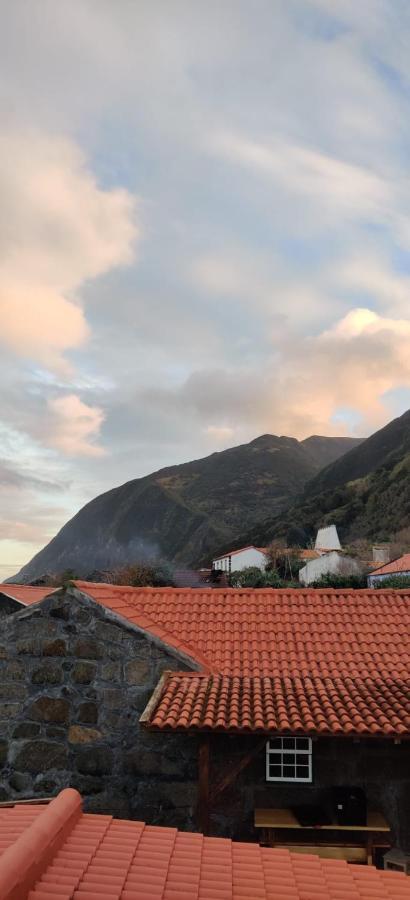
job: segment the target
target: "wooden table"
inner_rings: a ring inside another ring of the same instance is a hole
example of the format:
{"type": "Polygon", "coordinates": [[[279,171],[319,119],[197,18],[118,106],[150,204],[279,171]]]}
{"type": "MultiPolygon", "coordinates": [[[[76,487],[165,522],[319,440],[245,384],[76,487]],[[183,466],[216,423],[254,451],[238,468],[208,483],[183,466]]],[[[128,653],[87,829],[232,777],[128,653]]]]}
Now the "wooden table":
{"type": "Polygon", "coordinates": [[[357,849],[362,851],[363,859],[365,852],[367,864],[373,864],[375,846],[382,846],[388,848],[390,844],[388,837],[390,833],[390,827],[380,812],[374,811],[368,811],[366,825],[340,825],[335,823],[313,826],[301,826],[293,812],[289,809],[272,809],[260,808],[255,810],[255,816],[254,821],[255,827],[262,830],[261,842],[270,846],[274,846],[279,843],[284,844],[284,834],[280,839],[279,834],[290,830],[299,832],[295,841],[286,841],[295,851],[303,845],[302,834],[305,841],[307,837],[306,832],[310,832],[310,836],[319,834],[327,837],[328,843],[316,844],[311,845],[309,840],[305,843],[308,848],[314,846],[316,852],[322,848],[329,847],[329,841],[333,838],[335,846],[328,852],[321,855],[338,856],[359,860],[359,855],[355,854],[356,835],[359,839],[357,849]],[[355,847],[346,843],[347,833],[354,833],[355,847]],[[338,849],[345,852],[337,853],[338,849]]]}

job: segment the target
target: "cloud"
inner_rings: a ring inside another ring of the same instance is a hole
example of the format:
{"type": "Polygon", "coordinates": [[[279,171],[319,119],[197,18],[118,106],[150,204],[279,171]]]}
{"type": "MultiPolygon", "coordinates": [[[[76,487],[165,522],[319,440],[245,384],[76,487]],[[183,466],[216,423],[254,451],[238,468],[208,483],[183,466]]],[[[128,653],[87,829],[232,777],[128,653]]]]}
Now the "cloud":
{"type": "Polygon", "coordinates": [[[105,455],[105,450],[93,442],[99,433],[104,417],[103,410],[97,407],[92,407],[86,404],[76,394],[70,394],[49,399],[48,406],[52,419],[48,435],[48,441],[49,445],[58,449],[68,456],[87,456],[96,457],[105,455]]]}
{"type": "Polygon", "coordinates": [[[70,368],[64,355],[67,351],[81,346],[88,337],[89,330],[78,292],[86,280],[95,278],[113,267],[131,262],[135,241],[139,234],[135,221],[135,202],[126,190],[102,190],[86,165],[84,155],[71,139],[31,132],[5,133],[0,140],[0,191],[2,198],[0,217],[1,268],[0,273],[0,341],[21,357],[39,362],[45,366],[67,374],[70,368]]]}

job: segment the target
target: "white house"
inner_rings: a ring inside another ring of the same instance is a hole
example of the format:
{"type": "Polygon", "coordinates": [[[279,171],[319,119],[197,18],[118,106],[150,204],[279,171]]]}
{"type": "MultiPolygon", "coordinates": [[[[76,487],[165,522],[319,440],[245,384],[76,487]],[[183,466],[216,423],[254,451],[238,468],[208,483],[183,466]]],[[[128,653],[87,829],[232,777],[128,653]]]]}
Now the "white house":
{"type": "Polygon", "coordinates": [[[342,554],[336,551],[330,551],[321,555],[318,558],[309,560],[304,567],[299,570],[299,579],[301,583],[308,585],[324,576],[329,574],[342,575],[357,575],[361,573],[361,567],[357,560],[342,554]]]}
{"type": "Polygon", "coordinates": [[[410,552],[401,557],[377,568],[370,573],[367,580],[369,587],[374,587],[379,583],[389,578],[400,577],[410,577],[410,552]]]}
{"type": "Polygon", "coordinates": [[[320,553],[327,553],[331,551],[340,551],[342,549],[338,535],[336,526],[333,523],[332,525],[318,529],[315,545],[315,550],[320,553]]]}
{"type": "Polygon", "coordinates": [[[239,571],[252,566],[265,570],[268,560],[265,548],[258,548],[251,545],[240,549],[231,551],[213,560],[213,569],[229,573],[232,571],[239,571]]]}

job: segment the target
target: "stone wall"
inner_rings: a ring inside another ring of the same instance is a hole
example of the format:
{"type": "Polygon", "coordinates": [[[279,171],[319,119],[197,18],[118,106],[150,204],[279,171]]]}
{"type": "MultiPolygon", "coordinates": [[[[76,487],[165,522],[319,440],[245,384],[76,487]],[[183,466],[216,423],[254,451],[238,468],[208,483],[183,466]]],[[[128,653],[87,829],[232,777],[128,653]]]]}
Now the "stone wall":
{"type": "Polygon", "coordinates": [[[0,592],[0,620],[9,616],[22,609],[22,604],[21,604],[12,598],[0,592]]]}
{"type": "Polygon", "coordinates": [[[195,739],[150,734],[140,728],[139,719],[163,671],[187,669],[192,667],[159,642],[123,621],[74,589],[49,596],[40,604],[24,610],[0,622],[0,800],[52,795],[68,785],[77,788],[85,799],[85,810],[144,819],[151,823],[191,827],[196,802],[197,754],[195,739]]]}
{"type": "MultiPolygon", "coordinates": [[[[329,808],[332,786],[359,786],[366,792],[369,808],[381,811],[393,829],[395,842],[404,849],[410,850],[410,742],[395,743],[391,740],[377,738],[357,741],[341,738],[322,738],[313,741],[313,784],[265,782],[265,747],[261,748],[248,767],[240,773],[232,786],[220,795],[211,816],[211,830],[213,834],[221,834],[246,840],[255,840],[256,834],[253,824],[254,807],[271,807],[282,808],[294,805],[316,803],[329,808]]],[[[211,779],[217,782],[236,765],[238,761],[256,747],[262,737],[220,734],[211,736],[211,779]]]]}

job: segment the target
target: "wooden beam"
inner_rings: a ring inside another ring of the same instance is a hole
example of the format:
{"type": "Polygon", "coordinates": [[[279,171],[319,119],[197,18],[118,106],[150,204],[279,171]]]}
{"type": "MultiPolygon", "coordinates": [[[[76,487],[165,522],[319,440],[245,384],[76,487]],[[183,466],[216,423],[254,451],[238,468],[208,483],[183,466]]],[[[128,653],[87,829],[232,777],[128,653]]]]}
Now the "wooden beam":
{"type": "Polygon", "coordinates": [[[209,832],[209,815],[210,811],[209,796],[210,749],[210,739],[208,734],[201,736],[199,748],[198,767],[198,820],[200,831],[206,836],[209,832]]]}
{"type": "Polygon", "coordinates": [[[152,694],[143,712],[140,717],[139,722],[144,725],[148,724],[152,714],[157,706],[167,680],[172,673],[170,670],[165,670],[162,674],[159,681],[152,694]]]}
{"type": "Polygon", "coordinates": [[[212,805],[217,797],[228,787],[235,781],[237,777],[250,763],[260,752],[262,748],[266,746],[267,736],[264,736],[261,741],[259,741],[249,753],[242,757],[236,765],[230,768],[228,773],[224,777],[212,790],[210,796],[210,804],[212,805]]]}

